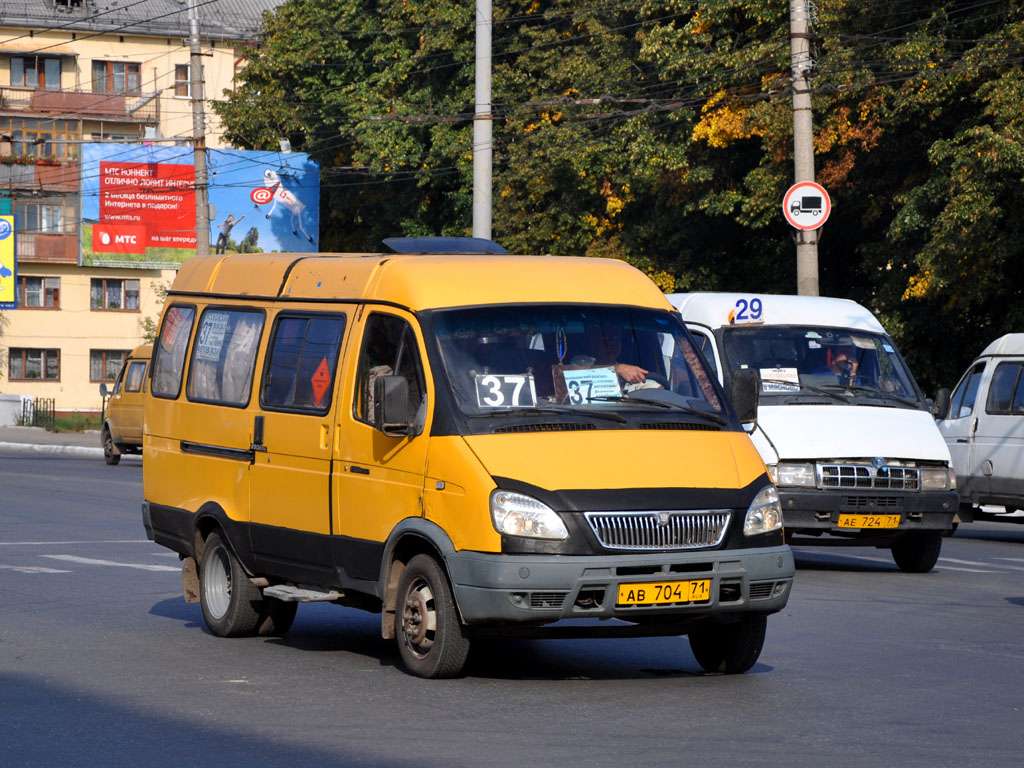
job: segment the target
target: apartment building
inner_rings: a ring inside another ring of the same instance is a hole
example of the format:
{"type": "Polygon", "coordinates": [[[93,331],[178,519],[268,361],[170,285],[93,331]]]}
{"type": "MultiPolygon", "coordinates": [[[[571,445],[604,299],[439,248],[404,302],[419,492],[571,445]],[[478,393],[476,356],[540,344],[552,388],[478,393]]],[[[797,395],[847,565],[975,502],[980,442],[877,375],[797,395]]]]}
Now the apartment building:
{"type": "MultiPolygon", "coordinates": [[[[189,36],[189,0],[3,0],[0,18],[0,213],[15,213],[17,249],[16,308],[0,310],[0,393],[53,399],[58,412],[97,412],[101,406],[97,384],[114,380],[126,353],[142,342],[148,323],[159,317],[163,289],[174,279],[174,264],[144,263],[123,267],[81,265],[81,152],[85,143],[190,145],[193,128],[189,36]]],[[[207,147],[223,147],[220,124],[208,104],[229,88],[244,65],[246,50],[257,42],[262,13],[281,4],[282,0],[217,0],[195,3],[202,48],[207,147]]]]}

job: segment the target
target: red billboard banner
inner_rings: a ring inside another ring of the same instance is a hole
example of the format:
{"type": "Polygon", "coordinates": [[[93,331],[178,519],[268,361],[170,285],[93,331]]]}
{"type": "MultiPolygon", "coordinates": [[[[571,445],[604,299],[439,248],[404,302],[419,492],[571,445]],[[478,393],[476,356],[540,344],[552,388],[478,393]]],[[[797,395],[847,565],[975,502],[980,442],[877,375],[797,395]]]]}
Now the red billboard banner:
{"type": "Polygon", "coordinates": [[[145,253],[147,245],[147,234],[145,226],[130,224],[118,224],[96,223],[93,228],[93,251],[100,253],[145,253]]]}
{"type": "Polygon", "coordinates": [[[117,162],[101,161],[99,165],[99,221],[93,233],[93,248],[95,253],[144,253],[147,247],[182,248],[196,249],[196,230],[194,179],[194,167],[189,164],[117,162]]]}

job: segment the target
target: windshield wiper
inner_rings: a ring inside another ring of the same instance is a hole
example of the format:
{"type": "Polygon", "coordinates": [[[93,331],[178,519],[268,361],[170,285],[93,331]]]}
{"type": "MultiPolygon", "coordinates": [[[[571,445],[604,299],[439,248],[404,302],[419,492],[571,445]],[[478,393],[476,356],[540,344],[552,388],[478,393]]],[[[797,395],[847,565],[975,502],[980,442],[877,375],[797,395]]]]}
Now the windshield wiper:
{"type": "Polygon", "coordinates": [[[560,416],[568,413],[574,416],[590,417],[609,420],[624,424],[626,420],[619,414],[612,412],[604,412],[564,407],[552,408],[528,407],[516,407],[466,415],[468,419],[474,419],[495,417],[551,415],[560,416]]]}
{"type": "Polygon", "coordinates": [[[659,400],[650,400],[642,398],[631,398],[623,396],[600,396],[598,397],[590,397],[587,401],[625,402],[631,404],[647,405],[663,409],[676,409],[705,418],[721,425],[727,424],[726,420],[714,414],[682,404],[659,400]]]}
{"type": "Polygon", "coordinates": [[[468,414],[466,418],[485,418],[497,416],[514,416],[545,415],[560,415],[561,411],[549,408],[525,407],[517,407],[515,408],[500,409],[472,414],[468,414]]]}
{"type": "Polygon", "coordinates": [[[896,400],[896,401],[910,406],[919,407],[920,405],[919,401],[914,400],[892,393],[883,391],[873,387],[867,387],[859,385],[850,385],[848,389],[856,392],[863,393],[876,397],[896,400]]]}
{"type": "MultiPolygon", "coordinates": [[[[581,408],[575,408],[563,406],[561,410],[585,417],[590,417],[601,418],[614,421],[623,424],[627,423],[626,419],[616,412],[612,411],[598,411],[581,408]]],[[[599,398],[590,398],[594,400],[599,398]]]]}

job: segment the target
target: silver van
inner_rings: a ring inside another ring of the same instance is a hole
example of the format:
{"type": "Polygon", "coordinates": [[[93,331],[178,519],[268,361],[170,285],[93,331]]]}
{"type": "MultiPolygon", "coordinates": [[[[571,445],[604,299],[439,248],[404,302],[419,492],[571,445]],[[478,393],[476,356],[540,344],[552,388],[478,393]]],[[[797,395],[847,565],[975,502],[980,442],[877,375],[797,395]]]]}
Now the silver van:
{"type": "Polygon", "coordinates": [[[951,397],[949,412],[937,424],[948,446],[954,463],[961,503],[959,520],[967,523],[977,518],[999,519],[1024,508],[1024,332],[1003,335],[988,346],[962,376],[951,397]],[[985,513],[978,508],[984,505],[1003,506],[1006,513],[985,513]]]}

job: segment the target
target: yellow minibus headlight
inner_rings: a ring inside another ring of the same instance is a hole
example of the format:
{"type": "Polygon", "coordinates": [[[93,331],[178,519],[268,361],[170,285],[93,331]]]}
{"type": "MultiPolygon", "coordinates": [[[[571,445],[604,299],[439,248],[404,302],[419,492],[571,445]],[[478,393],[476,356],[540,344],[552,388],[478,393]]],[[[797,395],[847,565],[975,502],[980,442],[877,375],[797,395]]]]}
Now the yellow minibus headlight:
{"type": "Polygon", "coordinates": [[[505,535],[547,539],[563,540],[568,538],[568,531],[560,516],[544,503],[528,495],[497,489],[490,494],[490,509],[493,525],[498,532],[505,535]]]}
{"type": "Polygon", "coordinates": [[[755,497],[748,508],[744,522],[743,531],[746,536],[768,533],[782,528],[782,510],[777,491],[774,486],[769,485],[764,487],[755,497]]]}

